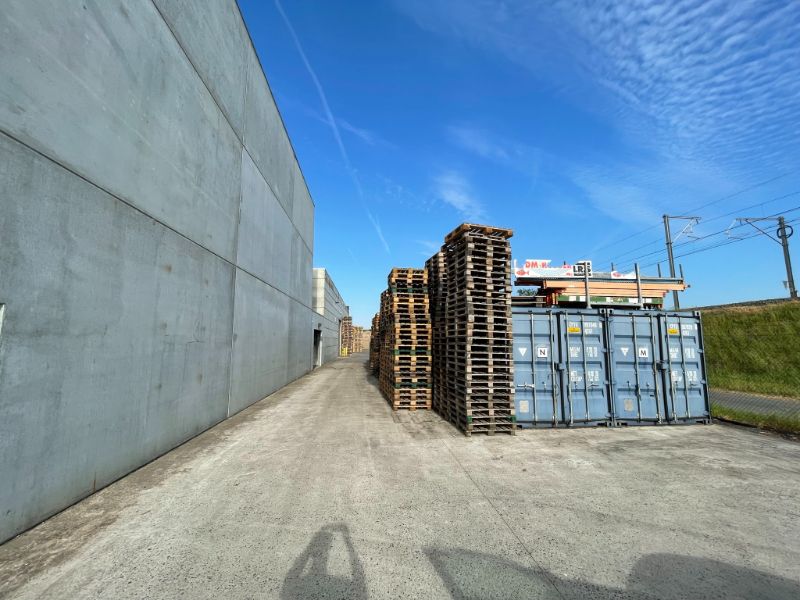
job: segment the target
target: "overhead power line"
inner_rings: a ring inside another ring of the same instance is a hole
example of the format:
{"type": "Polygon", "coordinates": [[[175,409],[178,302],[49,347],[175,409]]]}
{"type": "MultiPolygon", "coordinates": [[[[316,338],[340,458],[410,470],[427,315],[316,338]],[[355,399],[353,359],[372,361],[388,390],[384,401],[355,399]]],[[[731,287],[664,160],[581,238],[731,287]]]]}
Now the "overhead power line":
{"type": "MultiPolygon", "coordinates": [[[[696,243],[703,240],[744,226],[743,224],[739,224],[724,229],[689,240],[685,242],[674,245],[674,248],[678,248],[696,243]]],[[[666,248],[659,248],[661,249],[637,256],[633,261],[648,257],[649,256],[666,253],[666,248]]],[[[634,263],[629,260],[622,264],[628,265],[628,264],[632,265],[634,263]]],[[[660,239],[658,243],[662,243],[660,239]]]]}
{"type": "MultiPolygon", "coordinates": [[[[730,194],[688,210],[689,213],[694,213],[704,208],[735,197],[742,194],[753,190],[788,176],[791,173],[783,173],[752,185],[730,194]]],[[[654,225],[614,241],[602,245],[595,248],[595,251],[600,250],[623,243],[633,238],[658,228],[660,225],[654,225]]]]}
{"type": "MultiPolygon", "coordinates": [[[[769,204],[795,196],[800,195],[800,190],[796,190],[788,193],[743,207],[706,219],[702,221],[704,225],[732,215],[753,209],[757,209],[769,204]]],[[[618,263],[620,259],[636,251],[652,245],[664,243],[662,239],[659,239],[636,247],[612,258],[600,261],[596,261],[598,265],[605,265],[613,263],[618,263]]],[[[637,259],[661,252],[661,249],[650,253],[638,256],[637,259]]],[[[622,264],[630,264],[631,260],[627,260],[622,264]]]]}
{"type": "MultiPolygon", "coordinates": [[[[724,246],[758,237],[762,234],[759,232],[754,232],[752,234],[727,240],[677,255],[675,257],[676,259],[712,250],[724,246]]],[[[800,223],[800,218],[799,218],[786,222],[786,225],[791,225],[800,223]]],[[[660,260],[655,262],[643,265],[642,268],[644,268],[656,265],[663,261],[660,260]]]]}
{"type": "MultiPolygon", "coordinates": [[[[745,226],[741,223],[687,241],[680,244],[675,244],[674,248],[680,248],[715,236],[720,235],[745,226]]],[[[624,265],[632,265],[642,259],[652,256],[666,254],[667,250],[663,248],[639,255],[631,259],[625,259],[624,265]]],[[[800,210],[800,205],[796,207],[785,209],[764,217],[765,218],[771,218],[791,213],[800,210]]],[[[746,209],[738,209],[707,221],[708,223],[726,216],[729,216],[746,209]]],[[[800,190],[785,195],[780,198],[781,199],[795,195],[800,194],[800,190]]],[[[772,200],[755,205],[759,206],[772,200]]],[[[663,258],[657,262],[652,264],[657,264],[663,260],[663,258]]]]}
{"type": "Polygon", "coordinates": [[[751,186],[729,195],[709,202],[697,207],[690,209],[688,213],[693,213],[707,207],[732,198],[767,184],[771,183],[787,176],[789,173],[784,173],[753,185],[751,186]]]}

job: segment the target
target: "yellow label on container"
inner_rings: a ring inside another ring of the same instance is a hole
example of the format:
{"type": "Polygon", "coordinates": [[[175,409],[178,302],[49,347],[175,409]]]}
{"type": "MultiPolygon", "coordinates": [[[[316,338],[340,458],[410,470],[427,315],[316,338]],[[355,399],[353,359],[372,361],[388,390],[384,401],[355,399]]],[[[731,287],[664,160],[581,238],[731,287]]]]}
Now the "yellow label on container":
{"type": "Polygon", "coordinates": [[[581,331],[580,327],[568,327],[567,330],[570,333],[581,333],[581,331]]]}
{"type": "Polygon", "coordinates": [[[674,327],[668,329],[668,333],[671,335],[678,335],[679,333],[679,329],[674,327]]]}

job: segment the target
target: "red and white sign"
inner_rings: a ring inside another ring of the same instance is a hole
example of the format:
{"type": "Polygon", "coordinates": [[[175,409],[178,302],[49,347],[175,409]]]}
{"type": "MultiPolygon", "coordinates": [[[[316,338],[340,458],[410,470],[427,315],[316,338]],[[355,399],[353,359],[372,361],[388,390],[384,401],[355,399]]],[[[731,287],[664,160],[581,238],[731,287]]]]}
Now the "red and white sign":
{"type": "Polygon", "coordinates": [[[614,279],[629,279],[634,280],[636,277],[635,272],[623,273],[617,271],[613,271],[609,273],[593,273],[592,268],[591,261],[580,261],[574,265],[565,263],[563,265],[555,267],[551,266],[551,260],[547,259],[528,259],[520,266],[515,259],[514,264],[514,272],[516,277],[541,279],[554,278],[577,277],[584,278],[584,269],[588,265],[589,277],[597,276],[604,277],[610,277],[614,279]]]}
{"type": "Polygon", "coordinates": [[[547,259],[527,259],[522,266],[518,265],[516,259],[514,262],[514,272],[517,277],[529,277],[533,278],[556,277],[569,277],[573,276],[573,266],[565,264],[559,267],[551,267],[551,260],[547,259]]]}

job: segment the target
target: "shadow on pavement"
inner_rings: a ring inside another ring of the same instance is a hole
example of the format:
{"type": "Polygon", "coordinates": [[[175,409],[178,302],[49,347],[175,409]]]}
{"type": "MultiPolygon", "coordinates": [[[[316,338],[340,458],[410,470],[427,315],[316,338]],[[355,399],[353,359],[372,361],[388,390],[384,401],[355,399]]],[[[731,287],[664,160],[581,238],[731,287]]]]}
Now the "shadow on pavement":
{"type": "MultiPolygon", "coordinates": [[[[459,549],[428,548],[423,550],[454,600],[476,600],[547,599],[572,600],[596,599],[665,600],[669,599],[794,600],[800,598],[800,582],[763,572],[710,559],[671,554],[653,554],[645,556],[634,565],[624,588],[601,585],[564,577],[542,569],[528,567],[514,561],[488,554],[459,549]]],[[[365,600],[368,596],[364,569],[352,541],[347,524],[325,526],[316,533],[305,550],[295,561],[285,578],[281,594],[282,600],[295,600],[315,598],[335,598],[365,600]],[[342,569],[343,555],[334,558],[331,552],[339,543],[344,545],[350,575],[330,573],[332,557],[342,569]]]]}
{"type": "Polygon", "coordinates": [[[428,548],[425,552],[454,600],[479,599],[483,600],[532,599],[603,599],[622,598],[648,600],[678,598],[693,599],[708,598],[731,599],[800,599],[800,583],[777,576],[712,560],[669,554],[651,554],[639,560],[629,576],[625,590],[564,578],[547,571],[527,567],[517,563],[491,555],[462,550],[428,548]]]}
{"type": "Polygon", "coordinates": [[[363,567],[353,545],[348,527],[344,523],[324,527],[316,533],[304,552],[297,558],[285,578],[281,594],[282,600],[298,600],[312,598],[344,598],[362,600],[367,599],[366,581],[363,567]],[[351,573],[350,577],[331,574],[328,569],[331,550],[335,545],[339,536],[346,549],[351,573]]]}
{"type": "Polygon", "coordinates": [[[372,382],[374,382],[377,386],[378,378],[377,373],[374,373],[370,365],[369,360],[366,360],[363,365],[366,372],[367,379],[372,382]]]}

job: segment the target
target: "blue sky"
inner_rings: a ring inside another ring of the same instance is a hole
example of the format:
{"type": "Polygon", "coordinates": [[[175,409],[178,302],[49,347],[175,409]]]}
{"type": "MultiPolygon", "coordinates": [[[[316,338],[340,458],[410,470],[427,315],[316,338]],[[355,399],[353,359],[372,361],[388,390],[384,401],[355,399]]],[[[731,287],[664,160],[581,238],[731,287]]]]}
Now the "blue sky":
{"type": "MultiPolygon", "coordinates": [[[[800,218],[800,3],[757,1],[598,2],[505,0],[290,1],[240,0],[240,5],[316,204],[314,265],[328,268],[358,324],[368,325],[393,266],[422,266],[447,233],[464,220],[514,228],[512,247],[515,258],[593,259],[597,268],[639,261],[650,274],[664,258],[661,214],[697,214],[704,219],[675,243],[691,287],[681,298],[684,306],[783,296],[785,273],[780,246],[763,235],[734,241],[757,231],[745,225],[724,233],[735,217],[769,216],[785,210],[788,221],[800,218]]],[[[796,275],[800,277],[800,234],[792,239],[796,275]]]]}

